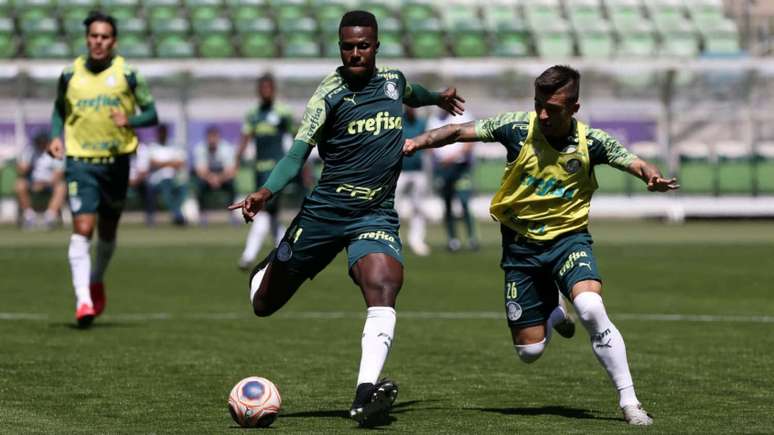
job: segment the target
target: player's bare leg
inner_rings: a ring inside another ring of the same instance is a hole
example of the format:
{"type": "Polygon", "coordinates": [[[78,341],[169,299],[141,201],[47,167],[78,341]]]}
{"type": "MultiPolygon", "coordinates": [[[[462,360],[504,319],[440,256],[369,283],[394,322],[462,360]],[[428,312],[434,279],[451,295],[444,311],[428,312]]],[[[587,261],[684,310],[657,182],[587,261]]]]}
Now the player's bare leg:
{"type": "Polygon", "coordinates": [[[580,320],[589,333],[593,352],[607,372],[611,380],[619,393],[619,404],[628,423],[635,425],[651,425],[654,421],[641,406],[636,396],[626,354],[626,349],[622,335],[608,317],[601,296],[602,287],[600,282],[595,280],[586,280],[574,284],[572,291],[573,303],[580,320]]]}
{"type": "Polygon", "coordinates": [[[256,316],[263,317],[269,316],[284,306],[306,279],[290,273],[283,262],[273,261],[274,251],[267,258],[256,266],[250,276],[250,299],[256,316]]]}
{"type": "Polygon", "coordinates": [[[91,269],[90,244],[96,222],[96,214],[90,213],[74,214],[73,223],[73,232],[71,236],[68,251],[68,256],[71,269],[72,281],[76,298],[76,319],[80,327],[87,327],[91,325],[96,314],[90,292],[89,284],[91,269]]]}
{"type": "Polygon", "coordinates": [[[372,253],[360,259],[352,268],[350,272],[353,279],[361,288],[368,310],[361,340],[362,352],[355,397],[349,415],[363,426],[377,423],[387,415],[398,394],[398,387],[394,382],[388,379],[379,380],[379,376],[389,353],[394,335],[396,317],[394,308],[397,295],[403,283],[403,267],[397,260],[388,255],[380,253],[372,253]]]}

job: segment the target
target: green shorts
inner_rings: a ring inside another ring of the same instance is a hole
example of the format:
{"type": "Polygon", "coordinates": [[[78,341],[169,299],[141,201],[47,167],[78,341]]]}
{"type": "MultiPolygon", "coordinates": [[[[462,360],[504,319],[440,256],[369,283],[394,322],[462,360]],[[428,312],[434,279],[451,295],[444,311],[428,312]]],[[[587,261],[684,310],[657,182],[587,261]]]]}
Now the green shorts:
{"type": "Polygon", "coordinates": [[[290,273],[312,279],[333,260],[342,249],[346,249],[348,258],[348,270],[352,268],[357,261],[368,254],[377,253],[387,254],[403,264],[402,245],[399,235],[399,217],[394,209],[376,209],[358,216],[345,216],[332,211],[311,210],[303,205],[301,210],[289,227],[275,252],[274,261],[284,262],[290,273]]]}
{"type": "Polygon", "coordinates": [[[573,285],[584,280],[601,280],[591,246],[593,242],[590,234],[586,231],[568,233],[548,242],[530,241],[509,228],[501,226],[503,251],[501,264],[505,277],[505,310],[509,326],[523,327],[544,323],[558,303],[558,291],[570,298],[573,285]]]}
{"type": "Polygon", "coordinates": [[[129,173],[129,155],[120,155],[115,157],[95,158],[66,157],[65,176],[68,188],[68,196],[70,208],[73,215],[97,213],[101,216],[115,219],[119,218],[123,209],[127,194],[129,173]]]}

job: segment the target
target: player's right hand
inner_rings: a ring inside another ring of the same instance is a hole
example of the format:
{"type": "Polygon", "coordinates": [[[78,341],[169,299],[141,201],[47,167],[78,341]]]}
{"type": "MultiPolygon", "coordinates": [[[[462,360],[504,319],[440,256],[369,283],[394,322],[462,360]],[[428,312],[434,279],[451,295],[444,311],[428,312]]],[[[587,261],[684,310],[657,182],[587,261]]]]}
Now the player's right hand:
{"type": "Polygon", "coordinates": [[[60,160],[64,158],[64,147],[63,143],[61,139],[57,137],[57,138],[52,139],[47,149],[47,153],[53,157],[60,160]]]}
{"type": "Polygon", "coordinates": [[[272,192],[265,188],[263,188],[258,191],[250,194],[242,201],[234,203],[227,208],[230,210],[241,209],[243,217],[246,223],[251,222],[257,213],[261,211],[265,206],[266,202],[272,198],[272,192]]]}

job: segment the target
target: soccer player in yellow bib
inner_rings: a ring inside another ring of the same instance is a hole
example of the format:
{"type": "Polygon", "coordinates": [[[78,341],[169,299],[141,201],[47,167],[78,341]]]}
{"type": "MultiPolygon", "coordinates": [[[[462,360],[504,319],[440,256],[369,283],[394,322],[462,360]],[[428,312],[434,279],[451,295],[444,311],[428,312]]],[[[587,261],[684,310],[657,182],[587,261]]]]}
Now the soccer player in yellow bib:
{"type": "Polygon", "coordinates": [[[49,145],[49,153],[58,159],[66,156],[65,174],[70,206],[73,216],[73,233],[70,240],[68,252],[76,298],[76,319],[80,327],[88,327],[105,307],[103,276],[115,248],[116,232],[126,196],[129,172],[129,156],[136,151],[138,141],[133,128],[155,125],[158,121],[154,102],[146,83],[134,69],[127,65],[122,57],[114,54],[117,37],[117,27],[113,17],[93,11],[85,20],[88,55],[79,57],[63,71],[59,79],[57,95],[52,116],[52,139],[49,145]],[[98,232],[95,260],[92,267],[90,252],[91,239],[96,225],[98,232]],[[64,144],[60,137],[64,131],[64,144]]]}
{"type": "Polygon", "coordinates": [[[609,319],[601,298],[602,285],[591,247],[592,241],[587,228],[591,196],[597,187],[593,166],[600,164],[608,164],[642,179],[650,191],[666,192],[679,188],[677,180],[664,178],[656,166],[644,161],[628,151],[615,139],[601,130],[593,129],[573,118],[581,106],[578,101],[580,74],[569,66],[552,66],[535,79],[535,111],[506,113],[487,119],[461,124],[450,124],[405,141],[404,152],[409,155],[417,150],[437,147],[456,142],[500,142],[506,147],[508,160],[500,188],[491,201],[490,213],[501,225],[503,251],[501,265],[505,273],[505,309],[516,352],[521,360],[530,364],[539,358],[550,341],[552,329],[567,337],[573,336],[574,327],[558,300],[557,288],[572,301],[580,320],[590,335],[592,350],[607,372],[619,393],[619,404],[628,423],[635,425],[650,425],[653,421],[642,407],[635,394],[622,335],[609,319]]]}

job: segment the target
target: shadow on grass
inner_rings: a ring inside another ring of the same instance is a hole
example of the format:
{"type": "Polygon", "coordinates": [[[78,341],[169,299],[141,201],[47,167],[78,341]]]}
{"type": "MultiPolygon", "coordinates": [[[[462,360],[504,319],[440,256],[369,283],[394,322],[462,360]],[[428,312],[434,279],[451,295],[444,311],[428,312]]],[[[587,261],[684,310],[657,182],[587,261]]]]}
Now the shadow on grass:
{"type": "Polygon", "coordinates": [[[114,322],[108,321],[106,322],[96,322],[87,327],[81,327],[73,322],[64,322],[50,323],[48,328],[62,328],[83,331],[87,331],[95,329],[127,328],[135,328],[143,324],[136,322],[114,322]]]}
{"type": "MultiPolygon", "coordinates": [[[[290,413],[281,413],[279,417],[284,418],[335,418],[350,419],[349,411],[345,410],[338,409],[334,410],[303,411],[290,413]]],[[[365,428],[376,429],[380,426],[387,426],[398,420],[392,414],[401,414],[411,410],[411,407],[422,401],[414,400],[413,401],[399,402],[395,404],[389,414],[383,418],[373,421],[365,428]]]]}
{"type": "Polygon", "coordinates": [[[485,412],[498,413],[506,415],[536,416],[547,415],[559,416],[568,418],[605,420],[616,421],[621,419],[617,418],[605,417],[594,415],[593,411],[584,409],[572,408],[561,406],[543,406],[539,407],[505,408],[468,408],[485,412]]]}

